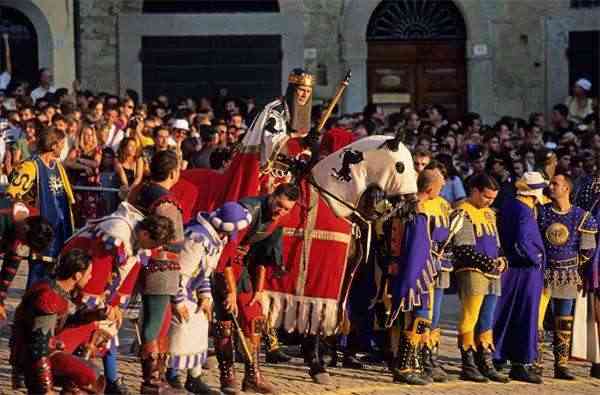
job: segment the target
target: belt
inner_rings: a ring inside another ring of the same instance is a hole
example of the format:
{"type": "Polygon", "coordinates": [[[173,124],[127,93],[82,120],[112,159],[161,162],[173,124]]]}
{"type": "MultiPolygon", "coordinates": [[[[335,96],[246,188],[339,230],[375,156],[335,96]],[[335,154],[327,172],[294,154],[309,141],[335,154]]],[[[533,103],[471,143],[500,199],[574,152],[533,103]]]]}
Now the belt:
{"type": "Polygon", "coordinates": [[[151,254],[150,260],[157,261],[178,261],[179,257],[179,253],[172,252],[165,250],[160,249],[162,250],[153,250],[151,254]]]}
{"type": "Polygon", "coordinates": [[[151,260],[145,268],[146,271],[150,273],[160,272],[173,271],[180,271],[180,265],[178,261],[174,261],[151,260]]]}
{"type": "Polygon", "coordinates": [[[557,269],[567,269],[571,268],[578,267],[579,263],[579,258],[577,257],[571,257],[573,258],[564,259],[560,260],[548,259],[548,265],[546,265],[550,268],[557,269]]]}
{"type": "Polygon", "coordinates": [[[30,257],[28,258],[32,261],[41,261],[47,263],[54,263],[56,260],[56,258],[39,254],[31,253],[30,257]]]}

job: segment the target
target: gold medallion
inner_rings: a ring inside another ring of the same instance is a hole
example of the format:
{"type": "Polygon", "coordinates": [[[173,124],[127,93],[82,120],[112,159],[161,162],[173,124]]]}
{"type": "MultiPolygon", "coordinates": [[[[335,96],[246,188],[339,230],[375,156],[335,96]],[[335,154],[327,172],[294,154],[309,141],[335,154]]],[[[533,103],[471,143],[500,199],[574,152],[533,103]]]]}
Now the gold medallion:
{"type": "Polygon", "coordinates": [[[564,245],[567,241],[569,237],[569,230],[564,224],[560,223],[552,223],[546,230],[545,234],[546,238],[551,244],[556,246],[560,246],[564,245]]]}

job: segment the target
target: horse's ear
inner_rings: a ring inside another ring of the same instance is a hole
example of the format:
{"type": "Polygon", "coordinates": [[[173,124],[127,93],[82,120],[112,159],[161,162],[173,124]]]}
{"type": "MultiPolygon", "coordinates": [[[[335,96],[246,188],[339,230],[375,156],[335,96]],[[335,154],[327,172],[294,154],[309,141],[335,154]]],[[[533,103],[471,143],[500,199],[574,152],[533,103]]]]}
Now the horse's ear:
{"type": "Polygon", "coordinates": [[[395,167],[396,167],[396,171],[400,174],[403,174],[405,170],[405,164],[404,166],[403,162],[399,161],[400,162],[396,162],[395,167]]]}
{"type": "Polygon", "coordinates": [[[387,140],[385,144],[384,144],[389,150],[394,152],[398,151],[401,140],[402,139],[398,136],[395,137],[395,138],[387,140]]]}

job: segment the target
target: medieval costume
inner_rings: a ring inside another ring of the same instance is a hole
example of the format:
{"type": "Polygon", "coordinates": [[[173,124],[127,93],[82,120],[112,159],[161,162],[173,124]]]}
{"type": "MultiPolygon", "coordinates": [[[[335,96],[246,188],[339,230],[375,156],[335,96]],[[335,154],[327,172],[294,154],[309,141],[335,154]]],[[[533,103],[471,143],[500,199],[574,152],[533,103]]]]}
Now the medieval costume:
{"type": "Polygon", "coordinates": [[[48,266],[53,264],[63,245],[73,232],[74,228],[74,219],[72,211],[72,207],[75,202],[72,188],[65,170],[59,161],[55,161],[51,167],[46,166],[38,156],[37,158],[22,162],[11,174],[10,183],[5,192],[15,201],[22,201],[29,206],[36,207],[40,215],[48,220],[54,229],[55,237],[53,242],[40,258],[31,264],[27,284],[27,288],[40,279],[45,278],[49,272],[48,266]]]}
{"type": "Polygon", "coordinates": [[[144,214],[148,215],[152,214],[161,215],[172,220],[175,230],[175,240],[169,245],[152,250],[148,264],[142,268],[141,283],[143,307],[142,346],[142,366],[143,374],[142,393],[159,393],[168,388],[163,372],[166,372],[169,343],[168,335],[172,314],[171,303],[178,291],[180,266],[179,261],[179,253],[183,240],[183,230],[182,209],[176,197],[167,189],[156,183],[148,182],[132,193],[130,199],[134,206],[144,214]]]}
{"type": "Polygon", "coordinates": [[[501,255],[495,212],[490,208],[478,208],[466,200],[458,206],[456,210],[463,210],[465,217],[463,225],[456,235],[453,240],[453,252],[455,259],[455,268],[458,291],[461,302],[461,315],[458,325],[458,343],[461,354],[462,364],[461,379],[479,382],[486,382],[490,380],[501,382],[508,382],[507,378],[496,371],[492,361],[492,354],[494,347],[492,330],[496,302],[501,293],[500,270],[505,260],[501,255]]]}
{"type": "Polygon", "coordinates": [[[265,317],[264,318],[260,302],[251,304],[252,296],[263,291],[266,277],[265,264],[274,264],[281,268],[281,240],[283,231],[278,222],[271,219],[268,196],[242,199],[239,203],[249,211],[252,221],[248,228],[239,235],[237,242],[229,243],[222,254],[215,277],[213,296],[215,297],[216,334],[215,345],[219,365],[221,390],[228,395],[238,392],[233,363],[233,323],[230,315],[224,310],[224,301],[227,295],[233,293],[236,297],[241,328],[248,345],[251,356],[245,360],[245,374],[242,386],[243,391],[253,391],[261,393],[274,393],[273,386],[262,377],[258,360],[265,317]]]}
{"type": "Polygon", "coordinates": [[[39,258],[39,253],[33,252],[27,241],[22,234],[18,231],[14,215],[29,216],[31,210],[21,203],[14,205],[7,199],[0,199],[0,256],[2,260],[2,268],[0,272],[0,305],[4,306],[8,291],[17,272],[21,263],[29,263],[39,258]]]}
{"type": "MultiPolygon", "coordinates": [[[[592,377],[600,379],[600,270],[599,266],[600,254],[600,248],[596,248],[594,259],[587,263],[582,280],[582,288],[584,292],[578,294],[575,309],[575,316],[573,330],[573,337],[572,356],[593,362],[590,373],[592,377]]],[[[591,212],[597,223],[600,223],[600,176],[590,176],[584,179],[576,198],[576,205],[591,212]]],[[[598,235],[596,241],[598,247],[598,235]]]]}
{"type": "MultiPolygon", "coordinates": [[[[267,137],[265,141],[268,149],[273,151],[272,158],[261,158],[261,162],[267,159],[276,159],[279,153],[306,166],[313,160],[318,160],[318,151],[312,147],[314,140],[302,138],[307,136],[312,126],[311,114],[312,108],[312,92],[304,103],[300,103],[297,90],[302,87],[308,88],[312,91],[314,83],[314,76],[302,69],[294,69],[289,76],[285,96],[276,99],[265,106],[251,125],[251,129],[260,131],[267,137]]],[[[277,329],[267,319],[265,323],[267,354],[267,362],[272,363],[288,362],[291,358],[281,351],[277,335],[277,329]]],[[[284,168],[279,168],[278,164],[274,163],[273,168],[264,171],[260,179],[260,194],[271,193],[278,184],[290,182],[292,174],[286,171],[278,172],[284,168]]],[[[314,343],[318,345],[318,339],[312,339],[314,343]]]]}
{"type": "MultiPolygon", "coordinates": [[[[86,226],[69,239],[61,254],[63,255],[74,249],[80,249],[88,252],[92,258],[92,277],[82,291],[77,301],[81,311],[90,312],[101,311],[111,308],[125,309],[136,284],[143,261],[147,260],[147,255],[145,251],[138,251],[135,245],[135,227],[143,218],[143,214],[125,201],[118,208],[116,212],[109,216],[95,220],[90,220],[86,226]]],[[[118,376],[117,361],[117,351],[118,339],[115,335],[110,341],[108,350],[103,358],[104,370],[107,381],[107,390],[111,393],[124,393],[125,390],[118,376]]],[[[107,321],[105,328],[109,334],[116,334],[119,329],[116,322],[107,321]]]]}
{"type": "Polygon", "coordinates": [[[33,285],[25,294],[16,311],[11,341],[11,362],[14,371],[22,372],[25,376],[25,382],[29,393],[33,394],[46,393],[53,390],[54,383],[63,385],[63,390],[75,393],[80,389],[100,394],[104,388],[104,378],[97,375],[93,365],[71,354],[80,346],[87,343],[91,338],[93,331],[97,329],[96,317],[71,316],[67,322],[70,300],[68,295],[55,280],[42,280],[33,285]]]}
{"type": "Polygon", "coordinates": [[[594,218],[589,212],[573,205],[567,212],[561,212],[554,208],[552,204],[542,206],[538,220],[540,231],[544,237],[547,260],[544,276],[544,289],[540,305],[538,329],[543,330],[543,320],[548,304],[552,301],[555,326],[553,347],[554,357],[554,370],[555,378],[574,380],[574,376],[567,367],[570,355],[573,325],[573,311],[574,303],[578,293],[578,287],[582,286],[582,280],[580,272],[585,273],[586,266],[590,263],[596,248],[596,236],[598,227],[594,218]]]}
{"type": "Polygon", "coordinates": [[[528,172],[516,183],[517,197],[507,201],[502,209],[499,224],[501,245],[508,261],[508,268],[502,277],[502,294],[499,299],[496,309],[494,329],[494,342],[496,346],[495,359],[499,361],[511,361],[510,377],[514,379],[539,384],[542,380],[531,367],[538,355],[538,333],[537,328],[540,299],[543,287],[543,274],[545,262],[544,244],[537,223],[537,217],[540,203],[545,201],[543,190],[546,184],[540,173],[528,172]]]}
{"type": "MultiPolygon", "coordinates": [[[[449,225],[451,210],[450,204],[443,198],[439,196],[433,199],[426,200],[421,207],[421,211],[427,216],[432,245],[432,256],[437,274],[434,287],[430,289],[430,306],[421,306],[418,311],[430,307],[431,327],[427,342],[422,349],[423,354],[423,367],[426,374],[436,382],[443,382],[447,381],[447,376],[438,361],[438,354],[441,336],[439,325],[444,292],[450,285],[450,274],[453,269],[451,249],[449,245],[449,225]]],[[[424,316],[425,311],[419,315],[424,316]]]]}
{"type": "Polygon", "coordinates": [[[185,229],[185,240],[180,257],[181,271],[178,292],[174,300],[174,304],[184,304],[189,312],[189,319],[183,322],[175,317],[172,318],[169,342],[170,361],[169,366],[172,374],[171,385],[195,393],[205,393],[210,390],[201,380],[202,366],[207,356],[209,318],[202,309],[203,300],[212,304],[211,283],[210,278],[217,266],[222,252],[229,239],[220,235],[230,235],[231,240],[235,240],[237,233],[249,225],[251,218],[248,210],[239,204],[230,202],[212,213],[199,213],[194,221],[188,224],[185,229]]]}
{"type": "Polygon", "coordinates": [[[426,345],[431,323],[429,311],[432,303],[430,289],[435,281],[436,270],[434,266],[431,247],[431,237],[427,215],[422,213],[422,202],[420,212],[409,222],[403,227],[399,219],[392,219],[391,228],[391,242],[395,252],[392,258],[397,266],[399,272],[390,279],[390,285],[392,297],[392,316],[390,324],[398,318],[403,319],[400,323],[402,330],[400,336],[398,348],[392,367],[394,381],[417,385],[424,385],[433,382],[430,378],[424,374],[421,353],[422,348],[426,345]]]}

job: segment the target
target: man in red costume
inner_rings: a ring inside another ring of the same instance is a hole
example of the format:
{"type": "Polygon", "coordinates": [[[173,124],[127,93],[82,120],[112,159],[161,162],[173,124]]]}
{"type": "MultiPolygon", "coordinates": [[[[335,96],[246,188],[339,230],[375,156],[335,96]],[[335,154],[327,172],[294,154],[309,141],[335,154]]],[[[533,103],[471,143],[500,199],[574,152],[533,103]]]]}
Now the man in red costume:
{"type": "MultiPolygon", "coordinates": [[[[61,254],[63,256],[76,248],[86,251],[92,256],[92,276],[77,301],[80,310],[88,313],[97,312],[105,312],[108,320],[106,329],[109,335],[117,334],[122,322],[122,311],[127,305],[136,283],[143,259],[148,258],[144,251],[167,244],[172,238],[174,233],[172,221],[165,217],[154,215],[144,218],[142,213],[127,203],[122,203],[113,215],[92,221],[67,242],[61,254]]],[[[116,338],[109,341],[108,350],[103,358],[104,370],[107,381],[106,393],[117,394],[125,394],[129,393],[118,376],[116,338]]]]}
{"type": "Polygon", "coordinates": [[[219,364],[221,389],[224,394],[237,394],[239,391],[235,376],[233,364],[233,326],[231,314],[238,316],[242,330],[248,344],[252,361],[246,361],[245,374],[241,390],[266,394],[274,393],[274,387],[263,378],[259,370],[258,359],[265,318],[262,313],[261,301],[264,289],[266,270],[265,265],[271,262],[281,268],[281,240],[283,232],[280,222],[292,209],[299,197],[299,190],[291,184],[280,184],[271,195],[242,199],[239,203],[248,210],[252,217],[252,222],[237,238],[238,243],[230,242],[222,254],[214,281],[215,314],[217,321],[215,332],[215,346],[219,364]]]}
{"type": "Polygon", "coordinates": [[[98,376],[91,365],[72,354],[77,347],[88,342],[93,331],[97,326],[96,321],[83,319],[89,317],[71,316],[67,322],[71,292],[84,288],[91,276],[91,258],[82,250],[73,250],[62,258],[55,270],[54,279],[43,280],[33,285],[26,293],[16,311],[11,342],[11,362],[13,369],[24,373],[28,394],[53,394],[54,383],[62,385],[65,392],[74,393],[83,390],[93,393],[102,393],[104,389],[104,376],[98,376]],[[57,334],[69,340],[68,344],[57,339],[57,334]]]}
{"type": "Polygon", "coordinates": [[[9,211],[0,213],[0,253],[3,257],[3,261],[2,268],[0,272],[0,320],[5,320],[7,316],[4,304],[9,289],[21,263],[24,262],[30,262],[38,257],[52,242],[54,235],[52,227],[48,221],[40,216],[29,216],[29,211],[23,204],[20,209],[18,204],[13,208],[0,209],[0,211],[9,211]]]}

